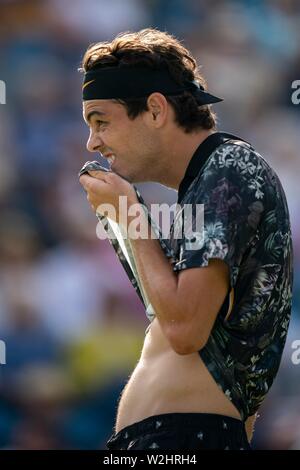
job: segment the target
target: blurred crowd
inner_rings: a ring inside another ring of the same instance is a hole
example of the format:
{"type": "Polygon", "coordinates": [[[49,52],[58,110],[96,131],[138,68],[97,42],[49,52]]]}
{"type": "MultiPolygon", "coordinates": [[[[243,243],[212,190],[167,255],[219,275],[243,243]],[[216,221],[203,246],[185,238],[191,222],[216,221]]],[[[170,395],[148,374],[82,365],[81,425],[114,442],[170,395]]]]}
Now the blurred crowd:
{"type": "MultiPolygon", "coordinates": [[[[142,306],[108,242],[96,237],[96,221],[77,178],[77,173],[85,161],[93,159],[84,147],[89,132],[82,119],[81,98],[81,74],[77,72],[83,53],[90,43],[110,39],[120,31],[156,27],[175,34],[190,48],[201,65],[211,92],[224,98],[224,102],[215,107],[219,120],[219,129],[239,135],[252,143],[277,171],[287,194],[293,231],[295,272],[292,322],[279,374],[260,412],[253,445],[258,449],[300,449],[300,366],[292,363],[292,341],[300,338],[300,237],[299,192],[300,105],[293,105],[291,83],[300,78],[300,3],[295,0],[112,0],[0,0],[0,79],[6,82],[6,104],[0,106],[0,339],[5,341],[7,349],[6,365],[0,365],[0,449],[51,449],[55,448],[102,449],[112,430],[119,395],[140,354],[147,322],[142,306]]],[[[176,201],[176,193],[157,185],[140,185],[141,194],[149,202],[176,201]]]]}

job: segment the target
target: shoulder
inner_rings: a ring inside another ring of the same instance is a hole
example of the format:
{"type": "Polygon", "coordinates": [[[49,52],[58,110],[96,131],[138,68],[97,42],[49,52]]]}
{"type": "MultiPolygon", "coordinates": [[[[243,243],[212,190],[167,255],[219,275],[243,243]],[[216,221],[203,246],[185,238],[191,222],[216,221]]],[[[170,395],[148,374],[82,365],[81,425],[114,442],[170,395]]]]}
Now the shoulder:
{"type": "Polygon", "coordinates": [[[255,149],[245,142],[241,141],[230,141],[218,147],[212,154],[208,162],[206,169],[212,168],[219,169],[225,168],[234,170],[243,175],[253,175],[258,169],[271,170],[270,166],[266,161],[255,149]]]}
{"type": "Polygon", "coordinates": [[[260,200],[264,199],[268,188],[274,184],[278,180],[274,171],[268,163],[255,149],[245,142],[239,141],[231,141],[221,145],[211,154],[202,171],[195,180],[193,187],[191,187],[190,196],[199,197],[206,199],[212,194],[220,196],[220,191],[223,196],[229,197],[233,193],[247,199],[260,200]]]}

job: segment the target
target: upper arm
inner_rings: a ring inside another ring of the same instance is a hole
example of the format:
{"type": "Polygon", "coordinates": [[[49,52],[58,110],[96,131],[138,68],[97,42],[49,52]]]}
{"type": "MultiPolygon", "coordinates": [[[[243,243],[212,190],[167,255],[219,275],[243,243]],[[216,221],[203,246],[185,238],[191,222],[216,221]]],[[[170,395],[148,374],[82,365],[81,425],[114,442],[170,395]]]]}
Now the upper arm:
{"type": "Polygon", "coordinates": [[[176,300],[181,308],[178,323],[169,330],[186,344],[186,350],[194,350],[197,346],[204,347],[219,311],[229,290],[235,287],[244,254],[254,240],[256,231],[264,210],[263,193],[256,190],[253,184],[253,175],[259,167],[256,155],[247,149],[232,145],[223,147],[209,162],[192,187],[185,200],[188,204],[182,207],[174,221],[175,250],[179,257],[173,269],[179,276],[176,300]],[[183,226],[183,237],[176,238],[177,232],[180,234],[183,226]],[[243,169],[251,164],[251,172],[243,169]]]}
{"type": "Polygon", "coordinates": [[[179,310],[181,320],[171,323],[169,327],[168,336],[172,346],[178,353],[185,354],[200,350],[206,343],[217,316],[229,290],[229,269],[225,262],[219,259],[211,259],[208,266],[204,267],[189,269],[180,272],[178,276],[177,295],[177,310],[179,310]]]}

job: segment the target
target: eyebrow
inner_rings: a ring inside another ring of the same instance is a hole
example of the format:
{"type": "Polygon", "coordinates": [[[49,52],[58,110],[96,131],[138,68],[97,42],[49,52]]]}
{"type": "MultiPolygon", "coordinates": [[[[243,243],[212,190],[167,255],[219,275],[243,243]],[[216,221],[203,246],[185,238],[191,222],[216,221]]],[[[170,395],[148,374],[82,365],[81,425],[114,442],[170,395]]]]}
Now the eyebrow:
{"type": "Polygon", "coordinates": [[[90,123],[91,118],[95,115],[100,116],[106,115],[104,114],[106,113],[99,111],[92,111],[89,113],[88,114],[86,118],[86,122],[90,123]]]}

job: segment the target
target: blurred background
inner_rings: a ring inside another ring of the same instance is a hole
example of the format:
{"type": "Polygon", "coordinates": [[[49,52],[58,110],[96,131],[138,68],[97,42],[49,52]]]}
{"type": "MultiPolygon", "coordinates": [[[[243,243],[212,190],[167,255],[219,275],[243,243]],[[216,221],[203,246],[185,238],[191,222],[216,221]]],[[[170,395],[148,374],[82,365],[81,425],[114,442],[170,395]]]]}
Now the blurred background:
{"type": "MultiPolygon", "coordinates": [[[[152,26],[173,33],[189,47],[201,65],[211,91],[226,100],[214,108],[219,117],[219,129],[237,134],[250,141],[277,171],[287,194],[292,224],[295,261],[294,298],[291,326],[279,374],[261,410],[253,443],[256,449],[300,449],[300,365],[291,364],[292,342],[300,337],[300,242],[299,189],[300,107],[291,103],[291,82],[300,78],[300,2],[296,0],[208,0],[0,0],[0,79],[7,83],[6,105],[0,105],[0,339],[6,341],[7,365],[0,365],[0,449],[101,449],[112,432],[118,397],[140,355],[147,322],[143,309],[109,243],[96,238],[96,221],[77,178],[77,172],[85,161],[93,159],[84,148],[89,132],[82,119],[81,100],[81,75],[77,71],[83,54],[89,43],[111,39],[119,32],[152,26]]],[[[176,193],[158,186],[147,184],[139,188],[148,203],[176,200],[176,193]]]]}

